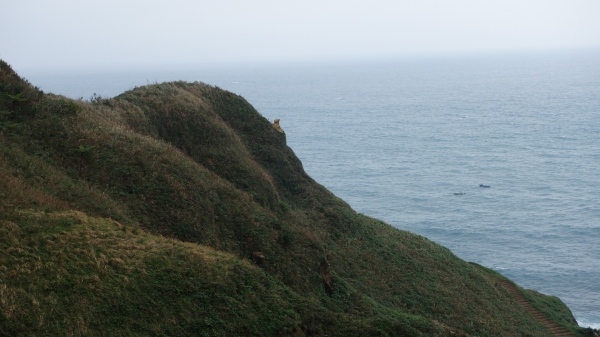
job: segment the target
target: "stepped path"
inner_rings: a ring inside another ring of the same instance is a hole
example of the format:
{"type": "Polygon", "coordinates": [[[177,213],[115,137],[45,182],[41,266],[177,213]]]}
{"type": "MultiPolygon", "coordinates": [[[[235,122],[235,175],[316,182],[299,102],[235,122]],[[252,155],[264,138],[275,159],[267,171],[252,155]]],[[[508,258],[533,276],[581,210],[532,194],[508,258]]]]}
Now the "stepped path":
{"type": "Polygon", "coordinates": [[[520,304],[536,318],[536,320],[546,327],[552,334],[554,336],[575,336],[572,332],[560,326],[551,320],[541,312],[532,306],[524,297],[518,290],[515,285],[505,280],[499,280],[499,283],[513,295],[518,303],[520,304]]]}

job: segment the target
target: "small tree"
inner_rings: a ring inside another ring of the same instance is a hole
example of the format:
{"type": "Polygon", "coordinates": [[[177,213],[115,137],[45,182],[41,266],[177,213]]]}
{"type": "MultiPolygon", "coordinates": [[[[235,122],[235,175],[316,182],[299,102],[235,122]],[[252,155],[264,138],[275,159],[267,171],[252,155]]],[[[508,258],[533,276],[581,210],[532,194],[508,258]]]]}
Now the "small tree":
{"type": "Polygon", "coordinates": [[[0,129],[11,129],[16,127],[20,124],[9,120],[8,119],[9,115],[13,114],[12,113],[11,111],[7,111],[4,110],[0,111],[0,129]]]}
{"type": "Polygon", "coordinates": [[[10,107],[13,111],[5,110],[0,110],[0,129],[12,129],[19,126],[19,123],[10,120],[10,115],[14,116],[13,113],[15,106],[16,102],[23,102],[27,101],[27,98],[22,97],[23,93],[22,91],[21,93],[13,95],[7,93],[3,93],[10,99],[11,105],[10,107]]]}
{"type": "Polygon", "coordinates": [[[89,157],[91,150],[95,148],[95,146],[85,146],[81,145],[77,148],[73,149],[71,149],[71,152],[79,153],[80,157],[79,174],[81,176],[82,169],[84,156],[89,157]]]}
{"type": "Polygon", "coordinates": [[[23,102],[27,101],[27,98],[23,97],[22,96],[24,92],[22,92],[14,95],[13,95],[6,93],[7,97],[9,97],[12,102],[12,110],[14,110],[16,102],[23,102]]]}

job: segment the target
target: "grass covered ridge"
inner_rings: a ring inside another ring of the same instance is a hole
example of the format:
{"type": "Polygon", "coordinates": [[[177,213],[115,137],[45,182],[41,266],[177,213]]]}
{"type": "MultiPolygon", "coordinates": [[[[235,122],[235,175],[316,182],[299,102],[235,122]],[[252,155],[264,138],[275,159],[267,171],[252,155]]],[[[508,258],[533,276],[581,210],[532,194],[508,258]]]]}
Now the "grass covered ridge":
{"type": "MultiPolygon", "coordinates": [[[[378,220],[357,214],[345,203],[309,177],[281,134],[241,96],[201,83],[172,82],[136,88],[111,99],[95,98],[88,102],[45,94],[22,79],[0,60],[0,248],[7,253],[0,256],[0,334],[17,335],[129,335],[284,336],[288,335],[371,336],[449,336],[546,336],[550,333],[522,308],[497,281],[500,276],[484,268],[460,260],[447,249],[417,235],[394,228],[378,220]]],[[[539,294],[540,302],[555,301],[546,311],[569,312],[561,303],[539,294]]],[[[560,324],[576,329],[572,322],[561,320],[560,324]]]]}
{"type": "Polygon", "coordinates": [[[12,214],[11,220],[4,220],[0,229],[3,254],[0,258],[0,297],[0,335],[91,335],[100,334],[109,336],[140,335],[210,335],[245,336],[259,333],[273,335],[299,324],[299,316],[293,306],[299,299],[279,282],[246,261],[204,246],[156,236],[106,219],[94,218],[75,211],[45,213],[28,211],[12,214]]]}

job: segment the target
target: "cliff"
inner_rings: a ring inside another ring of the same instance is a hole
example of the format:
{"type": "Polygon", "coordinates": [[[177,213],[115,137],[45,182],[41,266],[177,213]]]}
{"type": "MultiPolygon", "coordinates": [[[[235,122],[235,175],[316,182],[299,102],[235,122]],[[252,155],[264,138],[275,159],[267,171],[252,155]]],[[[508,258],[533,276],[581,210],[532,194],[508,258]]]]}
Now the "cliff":
{"type": "MultiPolygon", "coordinates": [[[[0,63],[0,335],[241,336],[549,336],[550,332],[499,283],[505,278],[487,268],[458,259],[447,249],[423,237],[394,228],[378,220],[360,214],[308,176],[282,134],[240,96],[203,83],[171,82],[135,88],[111,99],[97,97],[87,102],[44,93],[19,77],[4,61],[0,63]]],[[[543,313],[559,325],[580,333],[567,307],[557,299],[520,289],[543,313]]]]}

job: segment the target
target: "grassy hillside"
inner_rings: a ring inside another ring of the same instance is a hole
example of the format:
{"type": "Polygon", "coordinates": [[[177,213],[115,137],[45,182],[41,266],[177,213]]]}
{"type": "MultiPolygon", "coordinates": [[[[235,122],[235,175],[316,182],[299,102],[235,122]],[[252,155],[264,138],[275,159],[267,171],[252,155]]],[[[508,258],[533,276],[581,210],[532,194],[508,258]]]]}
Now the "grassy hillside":
{"type": "MultiPolygon", "coordinates": [[[[6,63],[0,60],[0,248],[0,335],[20,335],[261,336],[547,336],[551,333],[517,303],[508,291],[498,284],[499,275],[483,267],[460,260],[447,249],[417,235],[394,228],[378,220],[356,213],[345,203],[309,177],[281,134],[240,96],[203,83],[172,82],[136,88],[111,99],[95,98],[91,101],[76,101],[42,92],[19,77],[6,63]]],[[[579,331],[567,308],[559,300],[535,293],[532,298],[562,325],[574,331],[579,331]]]]}

